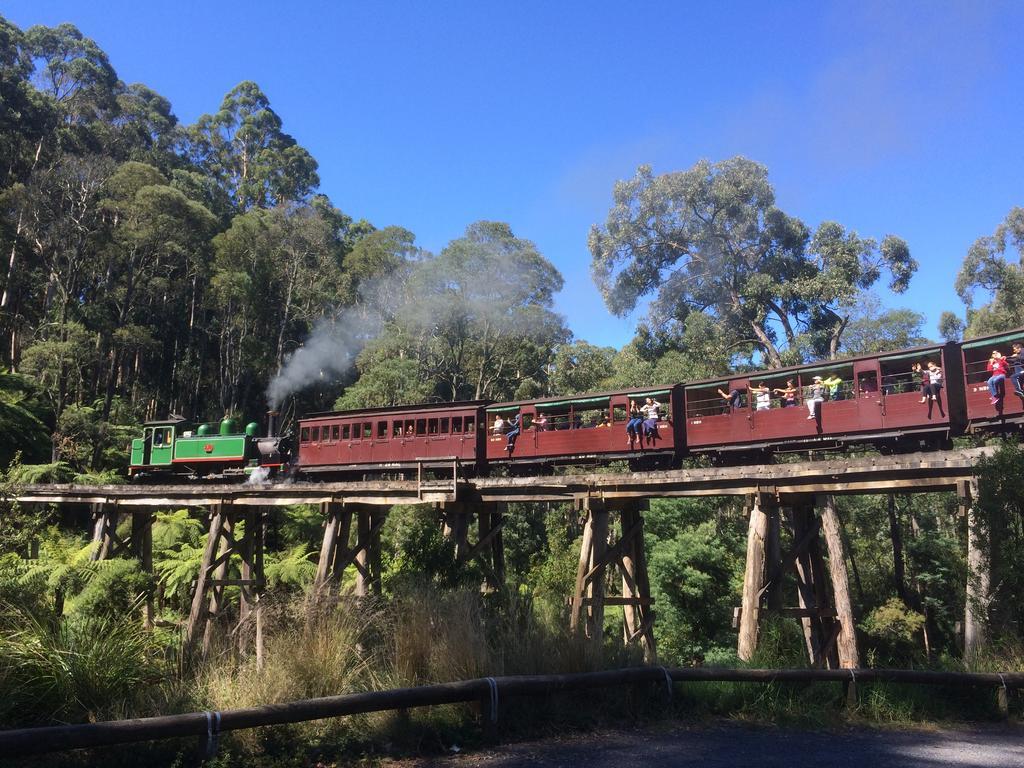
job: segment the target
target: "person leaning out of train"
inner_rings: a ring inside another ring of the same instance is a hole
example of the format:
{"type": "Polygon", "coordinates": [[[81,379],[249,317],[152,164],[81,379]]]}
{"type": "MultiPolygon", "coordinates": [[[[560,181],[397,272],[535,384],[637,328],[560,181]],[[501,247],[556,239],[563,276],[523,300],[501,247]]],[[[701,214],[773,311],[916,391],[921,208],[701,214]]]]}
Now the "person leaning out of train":
{"type": "Polygon", "coordinates": [[[775,388],[771,391],[782,396],[782,407],[795,407],[797,404],[796,396],[797,392],[793,379],[787,379],[785,388],[775,388]]]}
{"type": "Polygon", "coordinates": [[[832,372],[827,379],[822,380],[822,383],[827,390],[828,395],[828,399],[833,401],[841,399],[841,392],[839,388],[842,384],[843,380],[832,372]]]}
{"type": "Polygon", "coordinates": [[[768,386],[762,383],[752,388],[755,402],[755,407],[757,411],[769,410],[771,406],[771,392],[768,386]]]}
{"type": "Polygon", "coordinates": [[[548,419],[544,413],[539,413],[537,419],[532,423],[536,431],[546,431],[548,427],[548,419]]]}
{"type": "Polygon", "coordinates": [[[739,389],[733,388],[727,393],[718,387],[717,392],[725,401],[728,413],[741,407],[741,393],[739,389]]]}
{"type": "Polygon", "coordinates": [[[1005,380],[1009,372],[1007,360],[998,350],[993,350],[987,365],[987,369],[990,374],[987,384],[991,395],[990,404],[997,405],[1001,399],[1004,393],[1005,380]]]}
{"type": "Polygon", "coordinates": [[[812,383],[808,389],[808,395],[805,401],[807,405],[809,415],[806,419],[811,420],[816,419],[816,407],[825,400],[826,390],[822,377],[815,376],[812,383]]]}
{"type": "Polygon", "coordinates": [[[510,452],[513,450],[517,439],[521,431],[521,415],[517,413],[508,423],[507,441],[506,450],[510,452]]]}
{"type": "Polygon", "coordinates": [[[643,420],[643,416],[637,404],[634,400],[630,400],[629,413],[629,419],[626,425],[626,430],[629,446],[632,446],[635,439],[639,438],[639,430],[643,420]]]}
{"type": "Polygon", "coordinates": [[[1011,372],[1010,378],[1013,385],[1015,394],[1024,398],[1024,383],[1021,382],[1024,377],[1024,349],[1020,342],[1012,342],[1012,352],[1006,359],[1011,372]]]}
{"type": "Polygon", "coordinates": [[[596,425],[596,428],[606,428],[612,426],[608,415],[606,413],[596,425]]]}
{"type": "Polygon", "coordinates": [[[926,370],[924,372],[927,378],[927,384],[920,402],[925,402],[929,399],[933,402],[937,400],[943,385],[943,373],[941,368],[933,361],[928,361],[926,370]]]}

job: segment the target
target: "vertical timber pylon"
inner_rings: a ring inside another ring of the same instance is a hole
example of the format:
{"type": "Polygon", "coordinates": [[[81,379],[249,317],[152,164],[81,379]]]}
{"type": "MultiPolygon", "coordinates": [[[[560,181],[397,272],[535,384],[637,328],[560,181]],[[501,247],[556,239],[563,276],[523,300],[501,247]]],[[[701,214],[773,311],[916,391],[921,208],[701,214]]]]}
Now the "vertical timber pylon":
{"type": "Polygon", "coordinates": [[[365,597],[373,593],[379,593],[381,572],[380,532],[386,520],[386,513],[381,509],[368,505],[346,504],[339,502],[326,502],[321,504],[321,511],[325,519],[324,534],[314,584],[314,594],[321,596],[337,594],[347,567],[354,566],[356,577],[353,593],[355,597],[365,597]],[[355,529],[355,542],[351,541],[353,528],[355,529]]]}
{"type": "Polygon", "coordinates": [[[756,493],[750,504],[746,560],[742,598],[737,655],[742,661],[750,661],[757,647],[759,621],[765,576],[765,566],[771,522],[762,499],[762,494],[756,493]]]}
{"type": "Polygon", "coordinates": [[[657,657],[653,630],[654,618],[644,543],[642,510],[647,502],[619,501],[620,535],[613,545],[609,547],[610,514],[612,510],[607,502],[596,499],[585,499],[586,516],[574,593],[570,605],[570,627],[574,632],[581,630],[599,649],[602,641],[605,605],[623,606],[623,638],[627,645],[637,643],[642,649],[645,661],[652,664],[657,657]],[[608,596],[605,591],[608,566],[617,565],[622,581],[622,594],[608,596]]]}
{"type": "Polygon", "coordinates": [[[987,638],[987,619],[991,593],[991,550],[990,543],[977,509],[978,483],[976,479],[957,484],[959,514],[967,520],[967,576],[964,627],[964,658],[969,659],[975,656],[985,645],[987,638]]]}
{"type": "Polygon", "coordinates": [[[202,637],[201,651],[204,656],[208,654],[214,621],[223,615],[226,607],[225,590],[227,586],[238,586],[240,590],[239,620],[232,630],[240,651],[247,651],[249,624],[254,624],[253,633],[257,665],[262,667],[263,651],[261,597],[265,587],[263,563],[265,521],[262,508],[215,505],[211,510],[208,538],[194,592],[185,634],[185,648],[193,648],[200,633],[202,637]],[[240,578],[229,578],[232,558],[238,558],[240,578]],[[242,530],[239,537],[239,522],[242,530]]]}
{"type": "Polygon", "coordinates": [[[491,508],[484,504],[472,504],[465,502],[443,502],[439,507],[443,528],[443,535],[454,544],[457,563],[466,563],[475,560],[483,571],[485,581],[484,588],[491,591],[503,588],[505,581],[505,557],[502,531],[506,523],[505,504],[496,504],[491,508]],[[469,536],[474,515],[477,522],[476,542],[472,542],[469,536]]]}
{"type": "MultiPolygon", "coordinates": [[[[131,529],[126,539],[122,539],[117,530],[120,524],[121,512],[117,505],[105,504],[96,504],[92,506],[93,522],[93,548],[89,558],[93,561],[104,561],[125,554],[140,561],[143,573],[153,574],[152,537],[153,513],[147,510],[130,512],[131,529]]],[[[145,626],[150,629],[154,624],[155,613],[152,595],[147,595],[144,618],[145,626]]]]}
{"type": "Polygon", "coordinates": [[[797,617],[801,622],[809,659],[814,667],[857,668],[860,663],[839,517],[833,496],[798,496],[791,500],[787,515],[792,537],[792,547],[782,554],[779,539],[781,516],[777,502],[758,493],[751,502],[746,566],[743,591],[743,602],[739,612],[737,653],[742,660],[750,660],[757,648],[759,619],[767,611],[797,617]],[[785,573],[792,569],[796,578],[797,607],[785,608],[781,607],[781,589],[785,573]],[[827,567],[821,548],[822,531],[828,554],[827,567]]]}

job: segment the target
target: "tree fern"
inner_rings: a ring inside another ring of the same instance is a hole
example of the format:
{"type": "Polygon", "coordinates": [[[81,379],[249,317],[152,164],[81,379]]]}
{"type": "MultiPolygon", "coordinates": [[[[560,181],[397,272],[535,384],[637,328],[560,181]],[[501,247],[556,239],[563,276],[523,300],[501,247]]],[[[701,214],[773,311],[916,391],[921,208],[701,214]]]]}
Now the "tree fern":
{"type": "Polygon", "coordinates": [[[265,576],[269,587],[286,586],[303,588],[312,583],[316,573],[316,565],[311,559],[313,554],[305,544],[300,544],[280,553],[266,553],[264,564],[265,576]]]}

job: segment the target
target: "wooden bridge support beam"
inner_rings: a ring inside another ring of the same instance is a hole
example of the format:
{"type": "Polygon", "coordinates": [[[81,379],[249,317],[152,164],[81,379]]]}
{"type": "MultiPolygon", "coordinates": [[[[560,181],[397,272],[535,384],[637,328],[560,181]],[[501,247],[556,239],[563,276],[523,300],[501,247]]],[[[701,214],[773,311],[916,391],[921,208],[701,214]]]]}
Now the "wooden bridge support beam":
{"type": "Polygon", "coordinates": [[[196,584],[185,632],[185,647],[192,650],[201,632],[202,638],[201,651],[204,656],[208,653],[211,642],[213,624],[226,611],[225,590],[228,586],[240,586],[239,622],[231,629],[240,651],[244,653],[247,649],[251,624],[258,666],[263,661],[262,614],[260,600],[265,584],[263,568],[264,531],[265,528],[263,509],[241,508],[217,505],[211,509],[208,538],[196,584]],[[229,578],[232,558],[238,558],[240,579],[229,578]],[[240,536],[239,521],[243,529],[240,536]]]}
{"type": "Polygon", "coordinates": [[[654,616],[644,547],[641,502],[620,502],[620,535],[613,545],[609,547],[610,517],[612,510],[603,501],[588,499],[574,593],[570,602],[570,626],[573,631],[582,631],[598,650],[602,646],[605,605],[623,606],[623,636],[626,644],[637,643],[642,648],[645,660],[651,663],[657,658],[653,630],[654,616]],[[622,596],[606,596],[607,568],[617,564],[622,581],[622,596]]]}
{"type": "Polygon", "coordinates": [[[977,655],[985,646],[987,639],[989,605],[991,601],[991,542],[977,511],[978,483],[976,479],[958,483],[957,491],[960,516],[966,518],[967,530],[967,576],[964,627],[964,657],[969,659],[977,655]]]}
{"type": "Polygon", "coordinates": [[[749,515],[747,547],[737,652],[738,657],[744,661],[750,661],[757,647],[758,629],[765,575],[766,556],[768,545],[770,522],[769,516],[763,505],[761,494],[755,494],[749,506],[749,515]]]}
{"type": "Polygon", "coordinates": [[[840,668],[856,669],[860,667],[859,656],[846,561],[839,518],[834,496],[828,495],[819,498],[818,507],[829,558],[828,565],[838,626],[837,644],[838,660],[840,668]]]}
{"type": "Polygon", "coordinates": [[[324,532],[314,584],[314,593],[318,595],[337,594],[347,567],[353,566],[356,576],[352,594],[357,597],[365,597],[380,590],[381,565],[381,554],[379,541],[380,531],[386,519],[384,509],[369,505],[351,505],[335,502],[327,502],[320,505],[325,518],[324,532]],[[351,541],[354,528],[355,540],[351,541]]]}
{"type": "Polygon", "coordinates": [[[743,591],[743,602],[739,614],[738,656],[746,661],[752,657],[757,645],[759,619],[768,610],[800,618],[809,660],[814,667],[859,668],[859,658],[840,523],[833,496],[802,496],[791,499],[787,515],[793,543],[789,551],[782,555],[779,534],[782,519],[774,502],[759,495],[752,501],[748,533],[748,549],[743,591]],[[797,608],[781,607],[781,589],[785,571],[794,570],[796,581],[797,608]],[[826,564],[821,545],[822,530],[829,558],[826,564]]]}
{"type": "Polygon", "coordinates": [[[482,588],[489,591],[503,588],[505,581],[505,558],[502,532],[507,520],[504,511],[505,505],[468,504],[464,502],[446,502],[439,505],[442,517],[443,535],[454,544],[456,560],[461,563],[476,561],[483,571],[484,581],[482,588]],[[474,515],[476,519],[476,541],[470,541],[470,535],[474,515]]]}

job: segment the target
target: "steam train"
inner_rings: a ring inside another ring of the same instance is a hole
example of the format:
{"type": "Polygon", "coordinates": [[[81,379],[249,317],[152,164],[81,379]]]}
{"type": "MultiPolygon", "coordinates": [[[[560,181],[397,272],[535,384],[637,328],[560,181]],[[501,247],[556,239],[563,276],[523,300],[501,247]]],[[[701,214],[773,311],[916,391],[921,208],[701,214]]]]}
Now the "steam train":
{"type": "Polygon", "coordinates": [[[867,444],[886,452],[946,447],[954,437],[976,432],[1002,432],[1019,429],[1024,421],[1024,397],[1017,395],[1008,378],[994,399],[989,395],[987,362],[993,349],[1006,353],[1013,342],[1024,342],[1024,328],[959,343],[948,343],[662,386],[506,402],[480,401],[426,404],[311,414],[299,420],[295,435],[277,436],[272,418],[264,437],[255,421],[243,427],[231,418],[216,424],[193,425],[181,419],[146,422],[142,435],[131,443],[130,477],[230,475],[285,473],[309,479],[336,479],[429,470],[459,463],[465,474],[487,475],[495,467],[542,473],[552,465],[627,461],[632,469],[678,466],[686,456],[708,456],[717,463],[764,462],[777,452],[828,449],[867,444]],[[631,442],[626,435],[631,400],[642,404],[647,397],[660,403],[660,415],[649,434],[631,442]],[[921,385],[911,366],[935,362],[943,371],[943,386],[936,399],[922,398],[921,385]],[[817,376],[841,380],[825,401],[804,409],[803,395],[817,376]],[[772,394],[770,408],[754,402],[753,392],[766,386],[769,391],[796,391],[789,403],[772,394]],[[517,418],[518,434],[509,436],[504,425],[517,418]]]}

